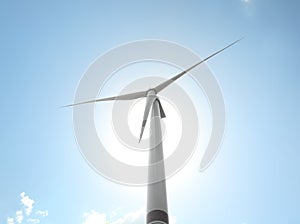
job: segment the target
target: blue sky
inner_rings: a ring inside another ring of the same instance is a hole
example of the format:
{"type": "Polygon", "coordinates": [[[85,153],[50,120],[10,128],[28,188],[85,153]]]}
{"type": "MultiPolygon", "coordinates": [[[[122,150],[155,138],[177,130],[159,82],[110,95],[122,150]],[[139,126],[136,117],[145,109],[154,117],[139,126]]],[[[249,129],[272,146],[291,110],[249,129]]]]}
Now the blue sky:
{"type": "Polygon", "coordinates": [[[145,206],[145,189],[121,186],[110,182],[95,173],[85,162],[78,150],[73,131],[71,110],[59,110],[59,106],[72,102],[77,85],[84,71],[95,58],[112,48],[125,42],[149,38],[169,40],[184,45],[203,57],[242,36],[246,37],[238,46],[208,62],[222,89],[226,107],[226,132],[220,153],[211,167],[202,174],[195,169],[188,179],[180,183],[182,187],[168,190],[170,212],[176,219],[176,223],[299,223],[300,193],[300,145],[298,141],[300,132],[299,107],[299,75],[300,3],[296,1],[249,0],[207,1],[109,1],[2,1],[0,3],[1,44],[0,59],[1,106],[0,209],[0,222],[5,224],[10,216],[15,219],[17,211],[22,211],[24,218],[21,223],[33,223],[32,219],[39,219],[41,223],[93,223],[87,220],[88,214],[94,214],[96,218],[105,214],[108,221],[113,222],[120,218],[129,224],[131,215],[137,213],[145,206]],[[29,200],[34,200],[32,211],[27,216],[26,211],[32,204],[29,200]],[[48,215],[44,217],[41,213],[46,211],[48,215]],[[20,201],[27,196],[27,200],[20,201]]]}

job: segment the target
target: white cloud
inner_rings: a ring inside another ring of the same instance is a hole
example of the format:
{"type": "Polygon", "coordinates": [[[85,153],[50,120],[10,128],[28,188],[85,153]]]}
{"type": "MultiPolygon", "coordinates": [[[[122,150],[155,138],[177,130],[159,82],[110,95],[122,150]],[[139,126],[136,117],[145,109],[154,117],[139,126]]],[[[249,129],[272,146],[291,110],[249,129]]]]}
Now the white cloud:
{"type": "Polygon", "coordinates": [[[37,216],[38,215],[42,215],[40,216],[44,217],[48,216],[48,211],[46,210],[40,210],[36,211],[37,216]]]}
{"type": "Polygon", "coordinates": [[[133,212],[125,214],[124,216],[120,218],[113,222],[110,223],[113,224],[133,224],[144,223],[145,221],[145,209],[140,209],[140,210],[133,212]]]}
{"type": "Polygon", "coordinates": [[[36,218],[29,218],[28,220],[27,218],[27,223],[34,224],[39,224],[40,222],[40,220],[36,218]]]}
{"type": "Polygon", "coordinates": [[[39,210],[35,211],[34,208],[33,204],[36,202],[28,196],[25,192],[20,193],[22,207],[20,209],[15,212],[15,217],[8,217],[6,223],[9,224],[39,224],[41,220],[40,219],[48,216],[48,210],[39,210]],[[26,218],[24,217],[25,215],[26,213],[26,218]]]}
{"type": "Polygon", "coordinates": [[[33,204],[36,202],[28,197],[30,196],[26,196],[25,192],[23,192],[20,194],[21,198],[21,202],[25,207],[25,212],[28,217],[31,213],[33,208],[33,204]]]}
{"type": "Polygon", "coordinates": [[[117,209],[116,207],[115,211],[114,209],[112,213],[111,211],[110,218],[111,219],[112,219],[116,217],[117,216],[121,209],[119,206],[117,209]]]}
{"type": "Polygon", "coordinates": [[[245,3],[250,3],[251,0],[240,0],[245,3]]]}
{"type": "MultiPolygon", "coordinates": [[[[108,224],[106,223],[115,224],[136,224],[145,223],[146,217],[146,213],[144,208],[143,208],[133,212],[130,212],[118,218],[117,217],[116,211],[113,211],[113,215],[109,216],[112,218],[115,218],[115,220],[108,220],[106,219],[107,215],[103,213],[99,213],[93,210],[91,212],[87,212],[82,215],[85,219],[83,223],[81,224],[108,224]]],[[[174,216],[170,216],[170,224],[175,224],[176,220],[174,216]]],[[[118,212],[121,209],[117,209],[118,212]]]]}
{"type": "Polygon", "coordinates": [[[7,224],[14,224],[14,218],[8,217],[7,220],[7,224]]]}
{"type": "Polygon", "coordinates": [[[170,216],[169,219],[169,223],[171,224],[175,224],[176,222],[176,217],[174,216],[170,216]]]}
{"type": "Polygon", "coordinates": [[[83,216],[85,218],[85,222],[84,220],[83,224],[106,224],[106,216],[105,214],[101,214],[93,210],[90,212],[84,213],[83,216]]]}
{"type": "Polygon", "coordinates": [[[23,212],[20,210],[16,212],[16,222],[20,224],[22,223],[24,217],[23,216],[23,212]]]}

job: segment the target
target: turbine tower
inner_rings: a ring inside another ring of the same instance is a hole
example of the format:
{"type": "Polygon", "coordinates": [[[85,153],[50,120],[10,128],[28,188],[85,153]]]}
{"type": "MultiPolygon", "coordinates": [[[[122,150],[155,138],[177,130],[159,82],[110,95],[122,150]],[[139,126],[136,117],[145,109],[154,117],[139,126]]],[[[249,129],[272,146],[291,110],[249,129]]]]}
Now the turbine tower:
{"type": "Polygon", "coordinates": [[[149,144],[149,163],[148,174],[147,209],[147,213],[146,224],[169,224],[166,185],[163,150],[161,126],[161,119],[166,117],[166,116],[158,96],[156,95],[168,86],[194,68],[208,60],[216,55],[240,41],[242,39],[239,39],[220,50],[214,53],[197,63],[155,87],[148,90],[105,98],[98,99],[67,105],[64,107],[76,106],[89,103],[94,103],[102,101],[127,100],[131,100],[146,97],[146,104],[139,138],[139,142],[141,141],[150,111],[151,113],[150,127],[152,131],[149,144]],[[157,164],[154,166],[149,166],[152,164],[157,164]]]}

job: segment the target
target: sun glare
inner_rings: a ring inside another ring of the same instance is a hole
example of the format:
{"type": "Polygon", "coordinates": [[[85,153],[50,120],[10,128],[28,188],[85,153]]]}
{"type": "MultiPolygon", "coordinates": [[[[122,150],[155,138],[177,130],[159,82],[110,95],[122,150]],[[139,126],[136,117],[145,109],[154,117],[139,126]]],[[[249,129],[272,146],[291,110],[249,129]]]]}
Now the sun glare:
{"type": "MultiPolygon", "coordinates": [[[[134,143],[134,147],[126,143],[126,138],[121,139],[114,127],[114,122],[117,117],[113,117],[114,102],[106,102],[95,104],[95,111],[94,116],[95,126],[99,138],[105,150],[114,158],[123,163],[134,166],[148,166],[148,150],[150,131],[150,127],[151,111],[148,118],[141,144],[145,144],[143,150],[136,150],[141,145],[138,143],[146,101],[145,97],[131,101],[127,101],[127,109],[119,111],[117,115],[121,115],[123,120],[119,121],[122,125],[127,126],[125,130],[131,135],[132,139],[131,143],[134,143]]],[[[196,151],[196,160],[193,165],[186,166],[189,171],[193,170],[197,172],[197,166],[200,161],[200,157],[208,142],[211,131],[211,113],[209,104],[206,97],[201,88],[190,76],[186,76],[176,84],[182,87],[195,106],[197,113],[199,125],[199,136],[198,143],[195,147],[196,151]]],[[[167,64],[147,62],[146,63],[134,64],[122,69],[109,79],[101,91],[99,98],[118,94],[124,87],[124,83],[133,83],[137,80],[143,78],[148,77],[154,74],[162,74],[162,77],[169,78],[170,75],[178,73],[178,69],[167,64]]],[[[161,123],[163,136],[163,146],[165,159],[167,159],[177,148],[183,134],[182,129],[183,118],[177,104],[164,97],[165,93],[158,94],[167,118],[161,119],[161,123]]],[[[171,185],[177,185],[177,181],[186,180],[189,172],[184,171],[176,174],[177,178],[170,182],[171,185]]],[[[154,87],[151,81],[142,84],[138,90],[154,87]]],[[[131,90],[126,90],[125,93],[134,92],[131,90]]],[[[155,82],[155,77],[153,80],[155,82]]]]}
{"type": "MultiPolygon", "coordinates": [[[[111,124],[111,122],[102,121],[102,126],[97,128],[99,132],[98,135],[106,150],[116,159],[127,164],[137,166],[146,166],[148,163],[148,152],[136,150],[125,146],[122,142],[118,140],[111,124]]],[[[166,99],[162,98],[160,99],[167,117],[161,120],[162,130],[163,130],[164,152],[165,158],[171,155],[176,149],[177,144],[180,140],[182,127],[181,121],[181,117],[176,107],[166,99]]],[[[127,121],[129,129],[132,135],[136,137],[136,142],[138,142],[143,116],[145,105],[145,99],[143,99],[134,101],[128,113],[128,119],[127,121]]],[[[143,136],[144,141],[148,141],[150,134],[150,123],[151,115],[150,113],[148,119],[143,136]]],[[[97,117],[106,117],[103,114],[97,117]]],[[[104,111],[100,112],[103,113],[104,111]]]]}

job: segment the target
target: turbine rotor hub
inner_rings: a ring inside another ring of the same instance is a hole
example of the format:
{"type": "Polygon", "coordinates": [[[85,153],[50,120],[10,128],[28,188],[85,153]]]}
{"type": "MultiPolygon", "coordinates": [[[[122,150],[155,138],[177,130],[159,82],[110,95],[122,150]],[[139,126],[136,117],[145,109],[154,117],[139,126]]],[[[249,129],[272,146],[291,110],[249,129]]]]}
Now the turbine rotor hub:
{"type": "Polygon", "coordinates": [[[156,95],[156,91],[154,89],[150,89],[147,91],[147,95],[156,95]]]}

